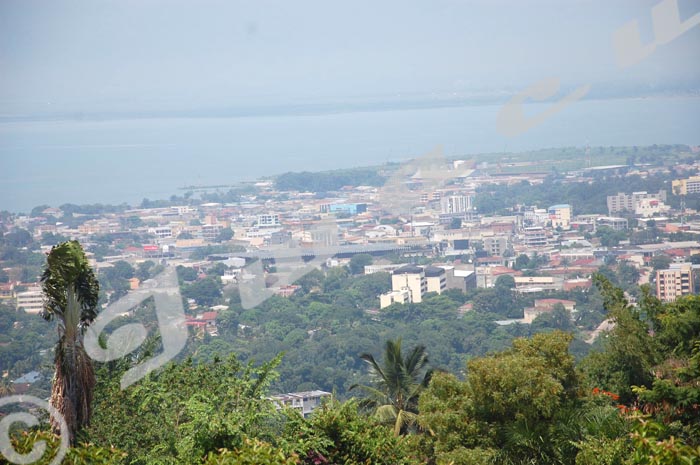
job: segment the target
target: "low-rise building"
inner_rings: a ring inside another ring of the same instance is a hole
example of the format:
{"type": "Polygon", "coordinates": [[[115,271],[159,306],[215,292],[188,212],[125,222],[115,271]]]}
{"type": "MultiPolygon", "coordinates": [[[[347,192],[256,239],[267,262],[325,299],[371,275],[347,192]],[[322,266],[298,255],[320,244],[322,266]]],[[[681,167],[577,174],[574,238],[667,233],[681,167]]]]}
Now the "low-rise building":
{"type": "Polygon", "coordinates": [[[257,225],[259,228],[270,227],[277,227],[281,225],[279,215],[275,214],[260,214],[257,218],[257,225]]]}
{"type": "Polygon", "coordinates": [[[16,293],[16,306],[17,310],[22,309],[27,313],[37,314],[42,311],[44,303],[44,297],[40,286],[34,286],[25,291],[16,293]]]}
{"type": "Polygon", "coordinates": [[[332,394],[328,392],[319,390],[314,390],[312,391],[294,392],[272,396],[268,398],[274,402],[278,409],[285,407],[290,407],[297,410],[305,417],[309,415],[322,404],[323,399],[330,398],[332,394]]]}
{"type": "Polygon", "coordinates": [[[598,217],[596,220],[596,227],[608,227],[616,231],[620,231],[628,229],[628,220],[624,218],[618,217],[598,217]]]}
{"type": "Polygon", "coordinates": [[[541,247],[546,246],[548,241],[547,236],[546,230],[542,227],[527,227],[523,229],[523,242],[525,246],[530,247],[541,247]]]}
{"type": "Polygon", "coordinates": [[[412,303],[411,290],[405,286],[404,288],[397,290],[393,290],[380,295],[380,308],[382,309],[387,307],[395,303],[401,304],[412,303]]]}

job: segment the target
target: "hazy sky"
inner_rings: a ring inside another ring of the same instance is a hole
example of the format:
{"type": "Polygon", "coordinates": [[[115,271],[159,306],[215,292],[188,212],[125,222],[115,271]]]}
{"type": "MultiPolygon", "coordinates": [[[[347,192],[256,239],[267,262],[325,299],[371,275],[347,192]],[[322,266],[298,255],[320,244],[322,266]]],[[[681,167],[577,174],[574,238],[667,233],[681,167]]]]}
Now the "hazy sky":
{"type": "MultiPolygon", "coordinates": [[[[0,115],[71,111],[171,110],[257,104],[360,100],[368,98],[413,94],[459,94],[498,90],[513,92],[546,77],[559,77],[569,87],[591,82],[600,90],[613,86],[665,88],[679,85],[700,89],[700,27],[693,28],[640,63],[622,71],[615,64],[610,34],[629,20],[639,18],[643,42],[651,40],[650,8],[658,1],[636,0],[593,1],[557,0],[515,0],[345,1],[121,0],[117,1],[1,0],[0,5],[0,115]]],[[[700,0],[678,0],[682,19],[700,12],[700,0]]]]}

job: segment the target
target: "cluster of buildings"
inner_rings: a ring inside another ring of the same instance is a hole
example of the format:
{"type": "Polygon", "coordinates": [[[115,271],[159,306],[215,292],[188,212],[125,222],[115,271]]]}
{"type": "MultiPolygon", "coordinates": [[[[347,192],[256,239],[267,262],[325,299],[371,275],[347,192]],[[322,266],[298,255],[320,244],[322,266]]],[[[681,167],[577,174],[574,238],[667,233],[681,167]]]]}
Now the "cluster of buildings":
{"type": "MultiPolygon", "coordinates": [[[[668,195],[689,195],[700,190],[700,176],[673,181],[673,193],[621,192],[607,197],[608,215],[577,214],[576,205],[561,202],[553,205],[517,205],[504,215],[482,215],[475,209],[476,192],[487,185],[541,184],[549,173],[508,174],[487,172],[467,161],[454,161],[393,178],[384,187],[348,186],[320,195],[316,192],[278,191],[272,181],[260,181],[236,202],[177,205],[158,208],[139,208],[87,217],[76,226],[61,223],[61,209],[48,208],[38,216],[17,216],[9,227],[27,229],[38,239],[48,233],[79,239],[90,250],[99,238],[110,237],[113,255],[94,256],[92,263],[98,271],[121,259],[136,264],[145,260],[162,260],[195,268],[203,273],[215,263],[224,263],[226,269],[221,279],[227,285],[260,279],[276,294],[290,297],[298,289],[290,279],[313,258],[324,257],[326,266],[343,265],[359,253],[372,255],[375,262],[364,270],[368,273],[382,271],[391,273],[392,291],[377,297],[380,309],[396,303],[420,303],[426,293],[493,286],[498,277],[507,273],[515,278],[517,292],[534,292],[590,286],[590,275],[611,256],[636,264],[647,281],[654,281],[664,301],[695,290],[691,284],[684,286],[685,261],[696,250],[697,242],[683,248],[683,256],[674,255],[674,266],[661,275],[652,277],[648,264],[652,256],[680,248],[678,243],[651,244],[652,248],[624,241],[616,248],[602,246],[595,233],[602,227],[627,232],[630,219],[653,220],[658,230],[700,234],[700,222],[677,221],[678,213],[667,205],[668,195]],[[539,262],[540,276],[524,276],[516,260],[523,255],[539,262]],[[398,265],[390,260],[395,255],[431,258],[432,266],[398,265]],[[680,274],[681,287],[671,292],[671,278],[680,274]],[[257,261],[273,266],[250,266],[257,261]],[[450,179],[439,184],[433,178],[450,179]]],[[[16,307],[35,313],[41,310],[41,292],[35,283],[16,283],[0,284],[0,298],[14,300],[16,307]]],[[[211,314],[203,313],[188,324],[214,332],[211,314]]],[[[590,182],[585,173],[565,178],[567,182],[590,182]]]]}

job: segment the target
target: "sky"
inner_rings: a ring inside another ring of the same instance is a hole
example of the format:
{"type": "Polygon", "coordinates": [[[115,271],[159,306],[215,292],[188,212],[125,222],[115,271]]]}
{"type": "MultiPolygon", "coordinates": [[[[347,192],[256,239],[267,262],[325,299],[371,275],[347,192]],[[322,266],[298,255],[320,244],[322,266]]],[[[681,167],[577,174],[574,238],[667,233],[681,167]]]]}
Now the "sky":
{"type": "MultiPolygon", "coordinates": [[[[693,28],[633,66],[621,70],[616,63],[611,40],[613,32],[631,20],[638,19],[643,43],[652,40],[650,10],[658,1],[636,0],[488,0],[374,1],[164,0],[72,1],[1,0],[0,5],[0,116],[7,118],[76,112],[95,113],[185,110],[246,106],[447,97],[486,94],[510,95],[542,79],[556,76],[568,89],[593,82],[596,92],[642,93],[651,89],[700,89],[700,27],[693,28]]],[[[700,0],[677,0],[682,19],[700,12],[700,0]]]]}

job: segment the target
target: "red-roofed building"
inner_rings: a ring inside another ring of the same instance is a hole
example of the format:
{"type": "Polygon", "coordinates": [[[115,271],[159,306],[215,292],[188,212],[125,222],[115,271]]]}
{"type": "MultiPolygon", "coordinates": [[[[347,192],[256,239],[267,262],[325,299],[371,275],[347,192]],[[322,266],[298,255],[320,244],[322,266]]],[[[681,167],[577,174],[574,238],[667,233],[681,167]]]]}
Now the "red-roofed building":
{"type": "Polygon", "coordinates": [[[199,315],[195,318],[187,318],[185,325],[197,328],[202,331],[206,330],[211,336],[218,336],[218,329],[216,324],[216,320],[218,315],[217,312],[212,311],[208,312],[205,312],[199,315]]]}
{"type": "Polygon", "coordinates": [[[664,254],[669,256],[673,258],[684,258],[689,256],[689,250],[687,249],[681,249],[675,248],[673,249],[668,249],[662,252],[664,254]]]}
{"type": "Polygon", "coordinates": [[[276,292],[274,293],[283,297],[289,297],[293,295],[297,290],[301,288],[301,286],[295,285],[286,285],[288,286],[283,286],[273,292],[276,292]]]}
{"type": "Polygon", "coordinates": [[[589,278],[578,278],[574,279],[564,280],[563,290],[568,291],[578,288],[585,289],[590,289],[592,286],[592,280],[589,278]]]}

